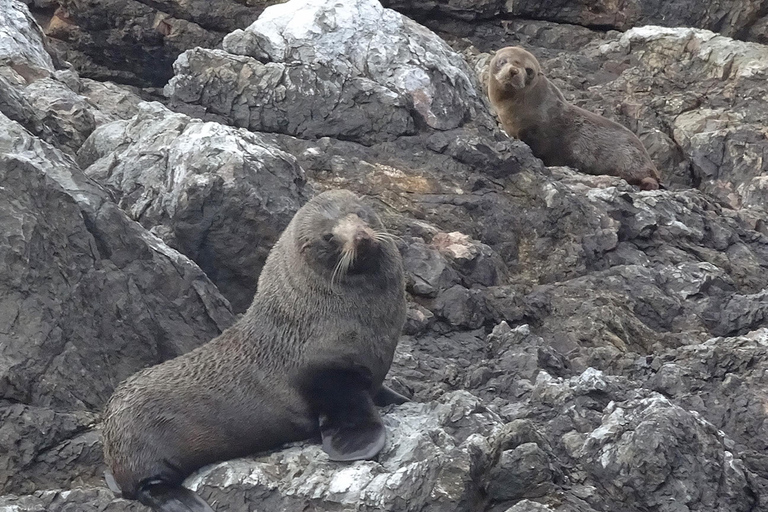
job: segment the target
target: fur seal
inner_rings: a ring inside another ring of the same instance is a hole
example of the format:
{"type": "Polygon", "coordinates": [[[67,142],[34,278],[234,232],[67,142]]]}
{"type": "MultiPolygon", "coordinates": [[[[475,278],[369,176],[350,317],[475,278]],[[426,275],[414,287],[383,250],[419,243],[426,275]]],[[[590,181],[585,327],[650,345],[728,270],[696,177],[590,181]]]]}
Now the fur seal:
{"type": "Polygon", "coordinates": [[[106,406],[103,433],[105,459],[111,471],[107,482],[120,488],[122,495],[162,511],[212,511],[200,497],[180,485],[187,476],[203,465],[274,448],[288,442],[307,439],[320,434],[323,448],[332,460],[342,461],[373,458],[385,443],[385,429],[374,404],[402,403],[408,399],[381,385],[391,365],[406,313],[404,277],[401,257],[392,236],[387,234],[375,212],[350,191],[334,190],[317,195],[297,212],[269,254],[259,278],[258,291],[244,316],[218,337],[188,353],[135,374],[119,385],[106,406]]]}
{"type": "Polygon", "coordinates": [[[507,134],[521,140],[530,146],[535,156],[539,158],[548,166],[570,166],[589,174],[602,174],[618,176],[644,190],[654,190],[660,188],[660,176],[642,143],[630,130],[615,122],[571,104],[566,101],[560,90],[543,75],[537,59],[529,52],[519,47],[506,47],[497,51],[489,66],[488,79],[488,91],[491,102],[499,116],[507,134]]]}

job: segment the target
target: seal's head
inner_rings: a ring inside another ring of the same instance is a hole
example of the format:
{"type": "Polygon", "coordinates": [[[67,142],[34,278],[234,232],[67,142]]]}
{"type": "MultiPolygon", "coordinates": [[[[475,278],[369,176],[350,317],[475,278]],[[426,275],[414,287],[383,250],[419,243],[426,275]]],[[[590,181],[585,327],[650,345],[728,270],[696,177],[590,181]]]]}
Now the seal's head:
{"type": "Polygon", "coordinates": [[[498,88],[509,93],[513,93],[526,88],[536,83],[541,73],[541,69],[537,60],[532,54],[520,47],[506,47],[497,51],[490,64],[489,68],[489,72],[495,81],[498,88]]]}
{"type": "Polygon", "coordinates": [[[635,183],[629,182],[632,184],[639,186],[641,190],[658,190],[660,187],[660,183],[657,177],[646,177],[635,183]]]}
{"type": "Polygon", "coordinates": [[[315,271],[324,275],[330,275],[331,283],[338,282],[353,276],[372,275],[386,271],[393,254],[399,254],[392,238],[384,229],[376,213],[353,193],[347,190],[331,190],[318,195],[305,205],[297,214],[295,232],[297,246],[307,264],[315,271]]]}

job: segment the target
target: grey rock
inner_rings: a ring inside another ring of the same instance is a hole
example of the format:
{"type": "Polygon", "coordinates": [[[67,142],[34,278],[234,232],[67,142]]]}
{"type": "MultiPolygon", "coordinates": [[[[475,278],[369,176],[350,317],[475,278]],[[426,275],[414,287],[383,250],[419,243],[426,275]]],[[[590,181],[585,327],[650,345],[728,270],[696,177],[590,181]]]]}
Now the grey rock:
{"type": "Polygon", "coordinates": [[[94,132],[79,153],[78,159],[86,174],[110,190],[115,201],[133,219],[196,262],[225,294],[237,312],[245,311],[252,300],[258,277],[269,250],[294,214],[307,199],[304,189],[304,174],[295,159],[256,134],[213,123],[206,123],[170,111],[155,102],[139,105],[139,113],[129,121],[106,125],[94,132]]]}
{"type": "Polygon", "coordinates": [[[451,267],[436,247],[426,244],[422,239],[411,239],[403,253],[403,260],[406,273],[406,288],[411,294],[427,297],[436,297],[440,291],[444,290],[459,282],[460,278],[456,271],[451,267]]]}
{"type": "Polygon", "coordinates": [[[31,15],[27,6],[16,0],[1,0],[0,5],[0,65],[9,66],[22,75],[29,77],[35,77],[47,76],[54,72],[54,64],[52,58],[45,48],[44,35],[40,27],[31,15]]]}
{"type": "Polygon", "coordinates": [[[133,0],[99,0],[95,2],[82,2],[78,0],[60,0],[58,8],[45,26],[45,31],[54,41],[67,42],[59,45],[66,60],[74,64],[84,77],[102,80],[111,80],[141,86],[162,86],[172,75],[172,62],[184,50],[197,46],[213,47],[220,43],[225,32],[239,26],[245,26],[256,17],[263,7],[256,5],[251,8],[231,0],[218,0],[206,3],[208,8],[203,16],[199,2],[159,2],[145,3],[133,0]]]}
{"type": "Polygon", "coordinates": [[[229,54],[220,50],[208,50],[196,48],[181,55],[174,64],[175,75],[165,88],[165,94],[172,100],[172,104],[184,109],[180,102],[203,106],[208,114],[216,115],[230,124],[258,131],[283,133],[306,138],[313,138],[325,136],[358,141],[368,144],[382,140],[391,140],[397,136],[415,133],[415,126],[407,99],[365,77],[339,73],[332,69],[304,63],[262,63],[250,57],[229,54]]]}
{"type": "Polygon", "coordinates": [[[484,101],[478,94],[474,76],[464,60],[435,35],[394,11],[384,8],[375,0],[362,0],[333,4],[320,0],[308,2],[290,2],[269,7],[247,30],[236,30],[223,41],[224,52],[194,50],[186,53],[174,64],[175,76],[165,89],[166,95],[176,101],[201,105],[239,126],[305,137],[329,136],[369,143],[415,132],[416,124],[442,130],[457,128],[472,119],[477,124],[491,126],[484,101]],[[214,73],[218,76],[229,76],[235,84],[208,80],[214,73]]]}
{"type": "Polygon", "coordinates": [[[386,0],[385,5],[414,16],[421,21],[434,16],[434,12],[463,20],[482,20],[501,14],[505,16],[540,20],[602,29],[611,28],[622,31],[642,25],[687,26],[717,31],[727,36],[765,42],[765,25],[767,18],[764,1],[758,0],[728,0],[716,2],[698,2],[694,0],[678,0],[667,2],[646,2],[635,0],[618,3],[607,0],[593,1],[581,0],[564,3],[546,0],[485,0],[481,1],[455,0],[422,0],[418,1],[386,0]]]}
{"type": "Polygon", "coordinates": [[[93,467],[83,468],[101,459],[91,443],[81,439],[68,447],[62,443],[86,431],[86,418],[77,411],[98,411],[119,381],[141,368],[185,352],[215,336],[234,320],[228,304],[198,267],[132,222],[110,201],[106,192],[87,179],[69,157],[25,131],[21,126],[0,114],[0,217],[3,228],[0,247],[5,267],[0,303],[0,393],[3,400],[4,431],[0,444],[23,438],[23,452],[3,451],[0,474],[4,491],[34,490],[37,482],[69,482],[85,473],[92,475],[93,467]],[[26,412],[13,403],[31,406],[26,412]],[[50,427],[38,431],[43,421],[50,427]]]}
{"type": "Polygon", "coordinates": [[[551,481],[552,475],[547,454],[534,443],[523,443],[515,448],[502,452],[500,459],[489,473],[489,482],[487,490],[490,498],[495,501],[514,500],[527,497],[532,498],[546,495],[552,488],[551,481]]]}
{"type": "Polygon", "coordinates": [[[428,309],[418,304],[410,303],[408,305],[406,320],[403,330],[403,334],[408,335],[414,335],[424,333],[434,322],[434,314],[428,309]]]}
{"type": "Polygon", "coordinates": [[[734,459],[717,429],[698,415],[685,410],[660,397],[648,397],[607,406],[602,425],[588,436],[582,449],[587,461],[588,471],[598,477],[610,475],[610,485],[620,490],[630,500],[624,505],[674,511],[682,506],[712,510],[751,510],[755,503],[748,490],[750,486],[742,463],[734,459]],[[627,418],[627,410],[633,410],[631,418],[627,418]]]}
{"type": "MultiPolygon", "coordinates": [[[[16,321],[29,329],[2,345],[29,349],[0,359],[0,370],[16,372],[1,381],[0,478],[8,495],[0,497],[0,510],[140,510],[136,503],[114,499],[101,483],[97,408],[123,375],[210,338],[227,322],[214,320],[223,299],[212,292],[195,295],[190,281],[214,290],[194,265],[127,220],[112,199],[163,239],[179,244],[186,232],[205,239],[203,223],[180,223],[175,206],[196,204],[198,212],[227,216],[219,206],[257,196],[298,205],[316,191],[344,187],[366,195],[399,243],[409,276],[409,319],[387,382],[414,402],[382,410],[390,441],[378,461],[331,464],[313,440],[206,468],[188,482],[218,509],[537,511],[762,510],[768,495],[764,393],[766,369],[765,292],[768,287],[768,216],[762,203],[766,48],[697,29],[641,27],[621,33],[527,19],[487,18],[500,10],[533,9],[533,3],[425,2],[430,24],[454,46],[452,51],[431,32],[371,2],[315,2],[271,9],[254,26],[228,36],[222,50],[191,50],[178,60],[171,105],[207,123],[147,103],[138,108],[137,92],[87,81],[71,69],[31,73],[0,64],[0,109],[39,137],[71,150],[78,145],[62,137],[74,123],[46,103],[73,92],[93,116],[95,131],[77,150],[77,162],[12,124],[13,151],[34,163],[5,171],[1,220],[18,253],[35,255],[30,266],[11,259],[0,277],[14,291],[0,309],[0,329],[41,302],[67,333],[82,333],[45,374],[47,351],[31,352],[41,322],[16,321]],[[494,48],[519,43],[531,48],[568,100],[626,125],[644,141],[671,189],[642,193],[618,179],[544,167],[524,144],[496,130],[477,77],[494,48]],[[36,238],[18,225],[19,212],[56,225],[36,238]],[[235,188],[226,176],[246,167],[257,174],[235,188]],[[74,252],[86,278],[56,265],[74,252]],[[76,166],[87,167],[105,188],[83,178],[76,166]],[[46,183],[27,194],[23,185],[38,177],[46,183]],[[38,280],[25,289],[18,278],[33,272],[38,280]],[[177,169],[195,179],[173,186],[177,169]],[[92,264],[110,276],[94,284],[92,264]],[[62,121],[41,123],[51,110],[62,121]],[[226,124],[273,132],[248,133],[226,124]],[[102,353],[115,365],[105,372],[102,353]],[[71,294],[61,281],[77,283],[71,294]]],[[[201,4],[149,4],[66,4],[80,10],[69,28],[62,8],[48,26],[71,36],[70,57],[102,36],[101,54],[122,53],[102,70],[76,59],[74,67],[146,84],[146,72],[133,64],[150,55],[165,59],[177,50],[142,45],[168,42],[163,11],[209,32],[192,45],[194,28],[176,33],[191,46],[206,45],[212,32],[196,14],[201,4]],[[124,50],[134,44],[144,47],[135,57],[124,50]]],[[[716,18],[740,37],[760,37],[762,11],[723,12],[725,4],[692,6],[678,0],[633,11],[634,4],[567,5],[559,15],[588,23],[632,23],[660,13],[708,23],[716,18]]],[[[211,247],[266,251],[271,243],[239,240],[247,234],[268,232],[291,207],[242,224],[233,214],[218,234],[211,247]]],[[[218,268],[255,280],[259,262],[222,253],[203,259],[192,248],[189,252],[225,290],[218,268]]],[[[543,16],[552,14],[546,1],[536,7],[543,16]]]]}
{"type": "Polygon", "coordinates": [[[86,98],[77,94],[62,83],[52,78],[45,78],[35,81],[24,88],[22,93],[38,116],[40,123],[52,131],[52,138],[46,140],[53,145],[71,154],[75,153],[97,125],[113,120],[90,104],[86,98]]]}

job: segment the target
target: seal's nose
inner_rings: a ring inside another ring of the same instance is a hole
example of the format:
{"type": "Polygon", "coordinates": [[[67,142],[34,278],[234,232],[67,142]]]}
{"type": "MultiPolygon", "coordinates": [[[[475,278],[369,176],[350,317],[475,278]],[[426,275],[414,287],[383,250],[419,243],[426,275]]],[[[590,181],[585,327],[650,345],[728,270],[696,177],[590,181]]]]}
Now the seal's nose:
{"type": "Polygon", "coordinates": [[[373,240],[373,235],[368,228],[360,226],[356,231],[354,235],[353,240],[358,243],[364,240],[373,240]]]}

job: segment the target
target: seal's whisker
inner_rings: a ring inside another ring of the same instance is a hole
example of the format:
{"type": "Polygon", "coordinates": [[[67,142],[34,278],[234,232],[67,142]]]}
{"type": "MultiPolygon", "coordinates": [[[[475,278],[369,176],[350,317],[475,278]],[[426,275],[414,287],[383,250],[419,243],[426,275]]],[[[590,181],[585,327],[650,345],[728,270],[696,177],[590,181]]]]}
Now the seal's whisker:
{"type": "Polygon", "coordinates": [[[390,233],[385,231],[374,231],[374,238],[378,241],[386,241],[401,242],[403,241],[402,237],[390,233]]]}
{"type": "Polygon", "coordinates": [[[339,260],[335,266],[331,276],[330,283],[331,290],[335,292],[335,287],[337,283],[337,277],[339,277],[339,273],[341,268],[343,264],[344,258],[343,253],[342,256],[339,260]]]}

